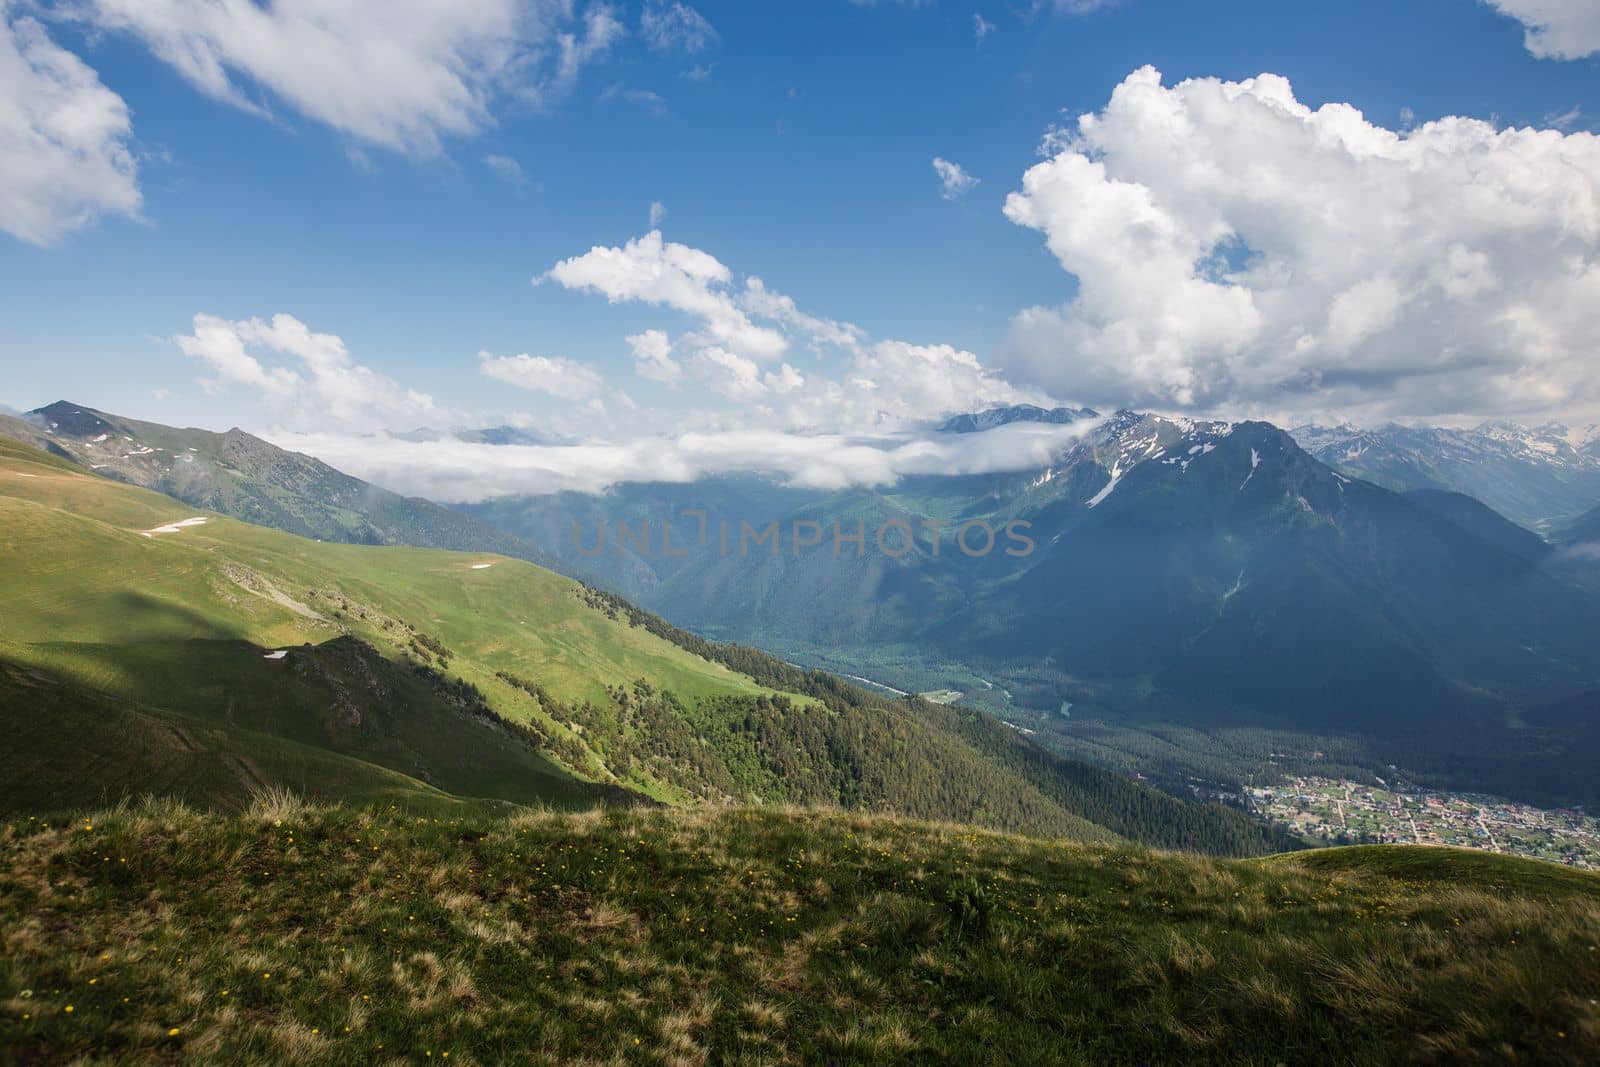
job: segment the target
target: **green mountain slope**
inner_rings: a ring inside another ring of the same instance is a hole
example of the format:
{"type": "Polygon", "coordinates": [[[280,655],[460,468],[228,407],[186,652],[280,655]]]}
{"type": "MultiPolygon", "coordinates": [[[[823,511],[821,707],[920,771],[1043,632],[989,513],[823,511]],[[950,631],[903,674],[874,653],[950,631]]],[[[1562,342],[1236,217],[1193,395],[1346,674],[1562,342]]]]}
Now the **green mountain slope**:
{"type": "MultiPolygon", "coordinates": [[[[1002,767],[1025,797],[1040,797],[1126,839],[1152,845],[1227,855],[1249,855],[1298,845],[1230,806],[1191,803],[1090,764],[1061,759],[994,717],[968,709],[948,707],[916,697],[895,699],[865,692],[821,671],[806,671],[754,649],[712,643],[639,610],[614,595],[591,591],[596,603],[682,648],[745,673],[766,686],[816,697],[819,706],[789,711],[789,730],[808,723],[806,751],[838,753],[848,766],[871,767],[879,782],[899,780],[895,794],[920,799],[924,807],[909,809],[919,815],[934,816],[926,781],[919,781],[925,761],[905,759],[912,739],[931,727],[935,736],[960,739],[960,752],[932,757],[931,765],[946,789],[971,789],[971,808],[985,824],[1004,823],[1003,806],[1010,800],[986,787],[984,767],[1002,767]],[[895,756],[879,760],[860,743],[880,732],[874,725],[885,720],[900,723],[903,737],[894,741],[895,756]]],[[[804,768],[791,763],[783,772],[792,800],[859,806],[849,791],[794,796],[795,782],[805,780],[804,768]]],[[[756,748],[782,748],[781,738],[755,738],[756,748]]],[[[758,720],[745,716],[745,729],[758,720]]]]}
{"type": "Polygon", "coordinates": [[[107,477],[161,492],[203,509],[318,540],[371,545],[399,545],[497,553],[540,562],[547,558],[536,546],[462,514],[418,498],[402,496],[343,473],[311,457],[285,450],[235,428],[221,434],[197,429],[181,429],[130,419],[62,401],[29,412],[25,419],[0,418],[0,434],[63,455],[107,477]]]}
{"type": "Polygon", "coordinates": [[[157,805],[48,821],[14,819],[0,831],[0,921],[8,935],[0,970],[0,1045],[15,1062],[485,1063],[1040,1064],[1589,1064],[1600,1042],[1599,877],[1532,861],[1442,849],[1378,847],[1233,862],[1006,836],[960,827],[828,814],[746,810],[450,817],[274,802],[232,819],[157,805]]]}
{"type": "MultiPolygon", "coordinates": [[[[626,800],[623,789],[669,802],[792,802],[889,811],[1100,840],[1121,836],[1227,853],[1254,853],[1282,845],[1281,839],[1230,808],[1182,805],[1109,772],[1091,771],[1089,789],[1064,790],[1086,771],[1049,756],[1042,765],[1009,758],[914,707],[877,700],[830,679],[791,671],[756,653],[695,645],[666,625],[554,573],[502,557],[318,543],[216,516],[190,515],[168,498],[99,478],[19,445],[0,444],[0,551],[15,564],[0,572],[0,660],[70,685],[213,725],[248,731],[362,760],[457,796],[562,804],[626,800]],[[1095,816],[1133,806],[1146,814],[1109,830],[1095,816]]],[[[28,716],[28,701],[12,695],[4,704],[11,716],[28,716]]]]}

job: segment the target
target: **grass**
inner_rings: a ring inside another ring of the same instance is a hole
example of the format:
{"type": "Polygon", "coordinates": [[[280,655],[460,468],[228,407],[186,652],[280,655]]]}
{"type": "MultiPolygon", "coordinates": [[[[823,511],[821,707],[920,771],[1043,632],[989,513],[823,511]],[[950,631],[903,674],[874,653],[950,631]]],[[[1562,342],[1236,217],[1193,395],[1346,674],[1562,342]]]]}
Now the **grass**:
{"type": "Polygon", "coordinates": [[[38,642],[41,634],[76,646],[117,645],[159,636],[251,639],[264,646],[295,644],[347,630],[376,641],[384,638],[383,622],[405,622],[439,640],[455,653],[457,673],[489,685],[497,669],[537,677],[554,696],[567,701],[603,701],[606,687],[647,677],[687,698],[764,691],[747,678],[600,613],[579,600],[576,582],[519,560],[466,553],[321,543],[214,515],[180,533],[145,537],[140,532],[197,513],[166,497],[88,475],[13,442],[0,440],[0,518],[8,548],[31,566],[0,574],[0,596],[9,604],[0,637],[38,642]],[[273,598],[276,593],[327,619],[318,620],[273,598]]]}
{"type": "MultiPolygon", "coordinates": [[[[0,440],[0,553],[22,565],[0,568],[0,663],[55,679],[68,689],[185,717],[190,725],[251,731],[349,755],[459,795],[565,805],[586,789],[575,777],[611,782],[600,760],[561,767],[486,729],[468,725],[401,664],[412,658],[476,687],[498,714],[582,746],[577,731],[498,676],[503,671],[535,679],[558,701],[609,707],[606,686],[628,686],[641,677],[688,700],[772,692],[723,665],[707,661],[585,602],[577,583],[517,559],[472,554],[321,543],[214,515],[174,533],[145,536],[145,531],[197,514],[170,498],[100,478],[14,442],[0,440]],[[352,657],[339,643],[354,638],[376,648],[388,664],[352,657]],[[265,661],[264,649],[291,649],[285,660],[265,661]]],[[[0,684],[0,718],[13,733],[38,717],[38,694],[0,684]]],[[[620,784],[661,796],[660,783],[645,778],[620,784]]],[[[81,805],[99,794],[96,780],[71,798],[81,805]]]]}
{"type": "Polygon", "coordinates": [[[377,1063],[1078,1063],[1589,1063],[1600,1042],[1600,879],[1531,861],[1410,848],[1336,850],[1257,861],[1229,861],[1020,838],[949,826],[809,811],[614,811],[581,815],[416,812],[402,806],[320,807],[278,793],[233,818],[160,801],[60,819],[14,818],[0,830],[0,1049],[10,1061],[377,1063]]]}

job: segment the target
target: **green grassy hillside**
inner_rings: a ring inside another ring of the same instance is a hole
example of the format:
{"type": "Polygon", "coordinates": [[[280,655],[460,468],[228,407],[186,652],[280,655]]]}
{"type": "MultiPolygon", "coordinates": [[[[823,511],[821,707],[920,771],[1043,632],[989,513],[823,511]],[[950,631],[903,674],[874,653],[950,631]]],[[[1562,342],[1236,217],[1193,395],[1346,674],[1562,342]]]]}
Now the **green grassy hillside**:
{"type": "MultiPolygon", "coordinates": [[[[232,807],[252,784],[303,787],[315,776],[294,761],[312,751],[360,760],[373,774],[348,795],[361,800],[404,783],[462,797],[562,806],[631,802],[802,803],[956,820],[1087,840],[1129,839],[1227,854],[1256,854],[1288,843],[1237,810],[1183,803],[1123,778],[1048,756],[989,719],[874,698],[826,677],[792,670],[758,653],[707,644],[566,578],[505,557],[322,543],[185,509],[169,498],[90,475],[25,446],[0,442],[0,551],[17,564],[0,571],[0,723],[14,740],[7,793],[14,811],[87,803],[146,789],[232,807]],[[132,707],[113,721],[155,738],[118,778],[73,752],[116,749],[112,717],[49,711],[80,693],[132,707]],[[166,732],[149,727],[151,716],[178,716],[183,737],[207,741],[189,779],[174,778],[166,732]],[[215,778],[260,734],[294,746],[296,757],[254,759],[251,773],[215,778]],[[55,715],[99,736],[74,739],[43,725],[55,715]]],[[[312,785],[313,796],[344,796],[312,785]]]]}
{"type": "MultiPolygon", "coordinates": [[[[0,700],[19,713],[4,716],[8,742],[0,752],[0,810],[50,812],[80,804],[86,795],[108,805],[125,796],[162,795],[210,809],[243,810],[264,787],[284,785],[309,798],[358,803],[402,802],[412,809],[457,813],[467,803],[415,779],[366,762],[285,739],[139,705],[67,683],[42,672],[0,662],[0,700]]],[[[592,806],[593,798],[574,781],[573,805],[592,806]]]]}
{"type": "Polygon", "coordinates": [[[0,828],[0,924],[8,931],[0,975],[0,1047],[13,1062],[503,1063],[1406,1064],[1591,1063],[1600,1041],[1600,878],[1531,861],[1437,849],[1344,849],[1263,860],[1227,861],[998,835],[959,827],[832,814],[741,810],[502,816],[315,807],[278,799],[229,819],[161,803],[50,820],[15,818],[0,828]]]}
{"type": "MultiPolygon", "coordinates": [[[[693,697],[764,692],[749,679],[608,619],[579,600],[574,583],[517,561],[424,551],[320,544],[216,516],[163,533],[148,532],[191,518],[174,500],[87,475],[20,446],[0,442],[0,547],[17,565],[0,570],[0,660],[38,671],[78,690],[96,691],[208,722],[249,730],[351,755],[466,796],[494,796],[521,802],[565,802],[585,793],[592,803],[606,791],[582,788],[569,771],[604,781],[609,777],[599,765],[557,766],[482,712],[482,692],[459,693],[460,683],[494,689],[508,715],[559,735],[567,729],[494,676],[507,668],[537,676],[561,701],[604,701],[606,687],[646,677],[693,697]]],[[[0,692],[0,707],[18,719],[36,715],[15,687],[0,692]]]]}
{"type": "MultiPolygon", "coordinates": [[[[589,809],[600,803],[627,804],[638,799],[620,788],[578,780],[524,745],[508,745],[481,724],[461,724],[427,752],[424,774],[469,796],[498,796],[502,801],[466,800],[369,758],[357,758],[316,744],[119,699],[36,669],[0,661],[0,720],[7,742],[0,750],[0,811],[41,813],[136,796],[172,797],[206,808],[241,811],[263,788],[286,787],[312,799],[357,803],[400,802],[421,810],[454,812],[470,805],[495,810],[515,807],[514,801],[561,809],[589,809]]],[[[390,752],[406,739],[403,727],[398,736],[381,739],[390,752]]],[[[427,725],[426,717],[399,717],[403,725],[427,725]]]]}

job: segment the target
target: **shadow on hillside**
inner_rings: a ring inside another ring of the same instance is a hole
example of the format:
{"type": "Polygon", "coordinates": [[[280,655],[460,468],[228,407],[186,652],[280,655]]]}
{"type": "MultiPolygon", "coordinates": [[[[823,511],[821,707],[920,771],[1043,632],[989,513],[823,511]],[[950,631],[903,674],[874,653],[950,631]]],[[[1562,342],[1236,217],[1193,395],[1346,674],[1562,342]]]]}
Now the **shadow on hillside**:
{"type": "MultiPolygon", "coordinates": [[[[56,716],[114,704],[188,723],[199,730],[181,731],[197,749],[219,743],[208,730],[247,738],[224,745],[249,757],[252,736],[369,764],[372,771],[393,771],[457,797],[490,799],[565,809],[648,803],[644,798],[615,786],[579,780],[547,758],[525,731],[499,718],[468,683],[407,661],[393,661],[359,638],[343,635],[324,642],[291,647],[281,659],[266,659],[263,648],[239,639],[148,640],[135,644],[58,644],[41,647],[37,664],[10,664],[0,696],[0,708],[11,718],[36,719],[54,707],[56,716]]],[[[113,723],[98,731],[91,719],[77,722],[80,738],[40,736],[41,758],[54,759],[50,749],[82,746],[118,751],[106,742],[113,723]]],[[[174,781],[152,791],[183,795],[201,760],[172,770],[174,781]]],[[[150,757],[149,731],[139,731],[142,742],[125,749],[125,758],[133,763],[150,757]]],[[[266,785],[272,774],[253,771],[266,785]]]]}

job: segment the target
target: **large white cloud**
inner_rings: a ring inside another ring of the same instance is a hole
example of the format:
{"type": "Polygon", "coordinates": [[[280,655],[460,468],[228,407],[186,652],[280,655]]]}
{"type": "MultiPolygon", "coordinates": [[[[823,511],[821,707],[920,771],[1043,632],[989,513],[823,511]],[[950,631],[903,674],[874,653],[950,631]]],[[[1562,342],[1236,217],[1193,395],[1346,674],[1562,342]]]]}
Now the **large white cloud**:
{"type": "Polygon", "coordinates": [[[1490,5],[1521,22],[1525,27],[1525,44],[1529,52],[1538,57],[1562,60],[1577,60],[1600,53],[1600,4],[1592,0],[1486,0],[1490,5]]]}
{"type": "Polygon", "coordinates": [[[398,423],[408,428],[439,413],[430,396],[404,388],[383,375],[352,360],[343,340],[336,335],[317,333],[291,315],[277,314],[270,321],[257,318],[233,321],[206,314],[195,315],[193,333],[174,338],[183,353],[202,362],[213,374],[204,384],[213,389],[240,387],[255,392],[265,409],[284,426],[305,432],[335,426],[348,430],[392,428],[398,423]],[[289,357],[289,361],[263,362],[272,356],[289,357]]]}
{"type": "Polygon", "coordinates": [[[609,6],[594,5],[575,15],[571,0],[93,0],[77,0],[65,10],[102,28],[134,35],[202,92],[246,110],[262,113],[258,98],[265,93],[297,112],[366,143],[417,155],[437,154],[444,138],[474,134],[492,122],[491,105],[498,96],[511,95],[540,102],[569,88],[583,66],[603,54],[624,30],[609,6]]]}
{"type": "Polygon", "coordinates": [[[131,118],[123,99],[103,85],[94,70],[52,41],[38,20],[13,17],[6,0],[0,0],[0,229],[24,241],[44,246],[107,215],[139,216],[142,201],[137,179],[137,164],[130,148],[131,118]]]}
{"type": "Polygon", "coordinates": [[[568,490],[594,493],[623,482],[689,482],[711,475],[757,471],[796,485],[822,489],[889,485],[908,475],[971,474],[1037,469],[1050,463],[1069,443],[1093,427],[1093,422],[1067,426],[1016,423],[980,434],[804,435],[757,429],[643,438],[624,442],[597,441],[568,445],[484,445],[448,439],[426,442],[328,432],[299,433],[271,430],[263,435],[283,447],[314,455],[340,469],[399,491],[448,502],[474,502],[506,495],[537,494],[568,490]]]}
{"type": "Polygon", "coordinates": [[[652,329],[628,337],[639,376],[678,385],[685,368],[706,388],[770,421],[801,430],[878,430],[999,404],[1046,399],[1041,393],[1015,388],[970,353],[945,345],[917,345],[895,340],[871,342],[860,326],[803,312],[794,300],[751,275],[738,285],[731,269],[703,250],[664,240],[657,230],[618,247],[597,246],[584,254],[558,263],[538,281],[551,280],[569,289],[603,295],[612,302],[638,302],[672,309],[689,316],[697,326],[673,344],[664,330],[652,329]],[[790,352],[797,340],[806,343],[819,358],[836,357],[836,367],[803,373],[789,362],[764,370],[790,352]]]}
{"type": "Polygon", "coordinates": [[[1347,104],[1311,109],[1295,99],[1288,80],[1271,74],[1238,83],[1203,78],[1165,87],[1158,71],[1145,67],[1123,81],[1106,108],[1047,140],[1047,160],[1030,169],[1004,209],[1011,221],[1041,231],[1050,250],[1078,283],[1077,295],[1060,307],[1027,309],[1016,317],[1005,366],[1016,375],[1085,402],[1165,407],[1340,411],[1378,415],[1520,414],[1578,410],[1600,401],[1600,136],[1551,130],[1500,129],[1484,121],[1449,117],[1402,133],[1376,126],[1347,104]]]}

